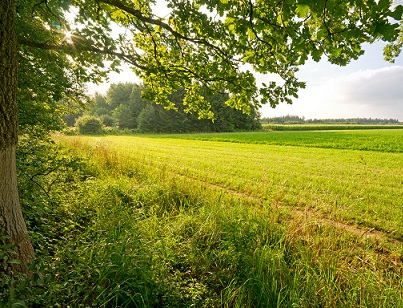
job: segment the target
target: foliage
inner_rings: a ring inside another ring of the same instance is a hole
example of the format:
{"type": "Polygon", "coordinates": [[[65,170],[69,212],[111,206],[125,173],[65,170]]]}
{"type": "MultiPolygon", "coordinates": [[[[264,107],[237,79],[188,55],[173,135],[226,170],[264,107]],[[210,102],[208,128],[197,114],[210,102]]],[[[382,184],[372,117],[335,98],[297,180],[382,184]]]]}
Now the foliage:
{"type": "MultiPolygon", "coordinates": [[[[384,51],[384,55],[386,60],[391,62],[394,63],[394,59],[398,57],[401,53],[403,46],[403,22],[401,19],[400,21],[399,28],[399,33],[398,37],[394,42],[390,43],[385,47],[384,51]]],[[[399,18],[399,13],[400,11],[400,15],[403,9],[398,7],[395,11],[395,17],[399,18]]]]}
{"type": "Polygon", "coordinates": [[[112,116],[107,114],[104,114],[100,116],[100,118],[102,122],[103,125],[110,127],[114,126],[115,121],[113,117],[112,116]]]}
{"type": "Polygon", "coordinates": [[[251,105],[257,109],[261,103],[270,103],[273,107],[282,102],[290,103],[304,83],[297,79],[295,73],[310,57],[318,62],[324,54],[332,64],[344,65],[363,54],[362,44],[379,39],[396,44],[390,56],[396,55],[400,46],[401,32],[397,21],[401,21],[403,9],[401,5],[392,5],[391,0],[362,2],[316,1],[295,2],[261,1],[211,1],[199,0],[190,2],[166,0],[169,11],[165,18],[153,14],[153,2],[132,2],[116,0],[88,1],[54,1],[37,3],[30,0],[18,0],[16,29],[22,66],[22,77],[20,87],[27,90],[21,97],[36,98],[27,89],[46,100],[38,99],[39,103],[51,99],[52,103],[82,97],[82,84],[88,81],[100,81],[110,69],[116,69],[120,61],[128,62],[147,86],[146,96],[149,100],[167,107],[174,107],[174,102],[170,100],[170,94],[181,89],[185,90],[183,102],[186,111],[196,114],[198,118],[214,118],[211,102],[199,92],[206,87],[213,93],[228,93],[225,105],[249,113],[251,105]],[[252,71],[276,74],[283,80],[278,83],[271,81],[258,86],[252,71]],[[112,31],[112,24],[118,25],[128,31],[112,31]],[[31,75],[37,80],[33,83],[26,77],[33,69],[36,73],[31,75]],[[45,89],[42,94],[33,84],[41,85],[45,89]],[[71,17],[66,19],[67,11],[72,12],[71,17]],[[109,61],[109,68],[105,68],[104,61],[109,61]],[[40,60],[47,59],[46,64],[40,60]]]}
{"type": "Polygon", "coordinates": [[[143,86],[131,83],[119,83],[117,84],[112,84],[108,90],[106,96],[105,100],[111,110],[110,114],[114,116],[115,122],[119,128],[123,129],[126,128],[133,129],[138,127],[137,118],[142,110],[146,105],[148,103],[141,99],[141,93],[143,86]]]}
{"type": "Polygon", "coordinates": [[[172,133],[179,132],[212,131],[254,130],[260,128],[259,115],[253,106],[250,106],[250,114],[245,114],[238,110],[236,110],[224,105],[229,96],[217,93],[212,94],[204,89],[203,94],[211,103],[211,108],[215,115],[215,121],[213,122],[208,120],[198,119],[195,114],[186,113],[183,104],[185,93],[182,89],[170,95],[170,99],[174,104],[174,110],[167,110],[163,106],[149,103],[141,98],[141,94],[145,88],[140,85],[129,83],[118,83],[111,86],[104,98],[101,94],[96,94],[95,99],[95,105],[89,109],[89,113],[96,116],[102,114],[101,119],[109,119],[108,124],[117,124],[120,129],[137,129],[143,132],[172,133]],[[108,107],[104,107],[107,103],[108,107]]]}
{"type": "Polygon", "coordinates": [[[144,108],[140,114],[138,118],[138,125],[140,130],[144,132],[150,132],[154,131],[155,132],[159,132],[158,125],[160,123],[157,118],[155,114],[156,113],[155,108],[152,107],[154,106],[149,106],[145,108],[144,108]]]}
{"type": "Polygon", "coordinates": [[[313,131],[318,130],[323,131],[328,130],[326,131],[332,130],[336,131],[343,130],[382,130],[399,129],[403,128],[401,124],[394,125],[386,124],[262,124],[262,129],[268,131],[313,131]]]}
{"type": "Polygon", "coordinates": [[[101,119],[98,118],[93,116],[82,116],[76,120],[76,125],[78,129],[78,132],[82,134],[98,134],[102,133],[102,123],[101,119]]]}
{"type": "Polygon", "coordinates": [[[117,107],[117,108],[113,110],[113,118],[116,119],[115,121],[120,129],[127,128],[132,129],[137,127],[137,118],[132,114],[130,106],[123,104],[117,107]]]}
{"type": "Polygon", "coordinates": [[[18,53],[19,62],[18,89],[19,129],[24,134],[27,130],[40,129],[45,132],[63,129],[64,124],[61,117],[67,112],[71,113],[70,107],[78,105],[87,101],[84,84],[91,79],[98,80],[103,75],[100,68],[91,68],[86,73],[81,65],[86,61],[71,61],[71,57],[67,52],[57,51],[28,44],[22,44],[20,40],[26,40],[34,44],[40,44],[44,42],[50,42],[54,43],[65,39],[64,31],[57,24],[67,24],[64,15],[69,6],[67,2],[52,3],[49,7],[42,5],[37,6],[35,1],[27,0],[18,0],[16,8],[17,20],[15,30],[19,38],[18,53]],[[90,74],[99,74],[99,78],[94,76],[90,74]]]}
{"type": "MultiPolygon", "coordinates": [[[[20,200],[25,219],[36,254],[36,262],[31,267],[29,275],[17,274],[7,275],[0,269],[0,307],[32,307],[43,306],[43,298],[47,291],[47,286],[55,283],[56,279],[53,270],[49,265],[53,255],[74,236],[72,230],[83,228],[87,219],[92,215],[89,210],[84,204],[80,212],[73,213],[66,208],[66,192],[76,189],[82,181],[94,175],[82,159],[71,154],[68,150],[59,148],[51,139],[41,136],[25,135],[20,136],[17,151],[17,169],[20,200]]],[[[19,261],[13,260],[14,252],[11,244],[6,244],[5,237],[0,233],[0,261],[10,263],[19,261]]]]}

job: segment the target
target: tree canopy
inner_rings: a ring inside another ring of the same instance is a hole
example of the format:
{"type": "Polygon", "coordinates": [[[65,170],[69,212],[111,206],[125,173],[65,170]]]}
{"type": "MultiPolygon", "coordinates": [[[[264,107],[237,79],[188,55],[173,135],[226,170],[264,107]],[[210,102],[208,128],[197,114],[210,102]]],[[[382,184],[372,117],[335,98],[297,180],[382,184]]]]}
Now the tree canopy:
{"type": "Polygon", "coordinates": [[[261,103],[269,103],[273,107],[282,102],[290,103],[305,84],[296,78],[295,73],[310,57],[318,62],[324,55],[333,64],[344,65],[363,54],[362,43],[379,39],[392,43],[386,51],[392,60],[401,48],[401,30],[397,21],[401,21],[403,6],[393,6],[390,0],[362,0],[350,1],[322,0],[282,1],[254,0],[203,0],[189,1],[185,0],[149,1],[110,0],[68,1],[53,0],[38,2],[30,0],[18,0],[16,28],[21,66],[20,79],[20,100],[27,98],[33,101],[71,101],[81,97],[83,93],[82,83],[90,81],[99,81],[110,70],[117,69],[120,61],[127,61],[147,86],[145,97],[168,108],[175,108],[175,104],[170,100],[170,94],[180,89],[186,89],[183,103],[187,112],[197,113],[200,118],[214,118],[211,103],[200,94],[202,88],[206,88],[213,93],[228,93],[227,105],[249,113],[251,104],[259,108],[261,103]],[[275,74],[281,77],[282,83],[257,84],[253,71],[266,74],[275,74]],[[154,12],[157,5],[165,4],[170,12],[167,16],[157,16],[154,12]]]}

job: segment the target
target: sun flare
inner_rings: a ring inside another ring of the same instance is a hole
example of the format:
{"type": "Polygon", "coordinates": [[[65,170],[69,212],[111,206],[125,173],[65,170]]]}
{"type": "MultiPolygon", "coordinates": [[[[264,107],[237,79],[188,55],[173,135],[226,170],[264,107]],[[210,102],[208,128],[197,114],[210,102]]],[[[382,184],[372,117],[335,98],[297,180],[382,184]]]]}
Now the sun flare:
{"type": "Polygon", "coordinates": [[[67,43],[72,44],[73,44],[73,33],[67,30],[65,30],[64,33],[65,38],[64,39],[67,43]]]}
{"type": "Polygon", "coordinates": [[[72,35],[73,34],[69,31],[65,31],[66,40],[67,39],[71,39],[72,35]]]}

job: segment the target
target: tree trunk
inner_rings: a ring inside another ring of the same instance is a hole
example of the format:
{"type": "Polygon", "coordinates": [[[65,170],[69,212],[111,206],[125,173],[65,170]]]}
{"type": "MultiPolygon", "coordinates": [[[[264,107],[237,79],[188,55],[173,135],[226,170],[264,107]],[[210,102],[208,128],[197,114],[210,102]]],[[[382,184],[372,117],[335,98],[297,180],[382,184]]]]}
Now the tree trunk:
{"type": "Polygon", "coordinates": [[[16,39],[14,29],[15,7],[15,0],[1,0],[0,3],[0,227],[8,237],[10,242],[14,245],[16,254],[10,257],[20,260],[21,264],[12,266],[5,270],[20,271],[28,271],[27,265],[34,255],[33,249],[22,214],[19,201],[17,185],[16,166],[16,155],[18,120],[17,102],[18,72],[18,62],[16,44],[16,39]]]}

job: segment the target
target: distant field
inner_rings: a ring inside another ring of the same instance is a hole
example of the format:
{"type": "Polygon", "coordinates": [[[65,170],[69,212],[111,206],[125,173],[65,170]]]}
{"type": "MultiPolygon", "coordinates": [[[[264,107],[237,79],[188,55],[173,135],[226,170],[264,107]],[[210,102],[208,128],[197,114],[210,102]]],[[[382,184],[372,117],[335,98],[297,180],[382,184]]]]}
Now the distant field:
{"type": "Polygon", "coordinates": [[[171,138],[190,139],[208,141],[214,141],[240,143],[281,145],[341,149],[387,152],[398,153],[403,153],[403,129],[397,129],[395,130],[352,130],[330,131],[283,131],[261,132],[226,133],[204,134],[191,134],[177,135],[155,136],[158,138],[164,137],[171,138]]]}

